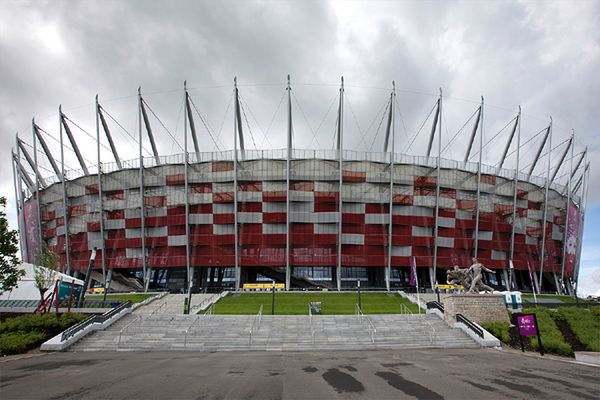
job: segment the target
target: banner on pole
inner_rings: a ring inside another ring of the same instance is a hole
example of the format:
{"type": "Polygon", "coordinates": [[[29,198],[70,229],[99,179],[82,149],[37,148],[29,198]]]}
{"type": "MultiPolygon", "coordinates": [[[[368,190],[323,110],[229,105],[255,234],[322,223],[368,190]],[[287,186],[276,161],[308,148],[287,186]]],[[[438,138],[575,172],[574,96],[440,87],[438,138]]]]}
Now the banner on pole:
{"type": "Polygon", "coordinates": [[[416,260],[414,256],[410,256],[412,257],[409,257],[410,271],[410,280],[409,282],[410,286],[416,286],[417,281],[416,266],[416,260]]]}

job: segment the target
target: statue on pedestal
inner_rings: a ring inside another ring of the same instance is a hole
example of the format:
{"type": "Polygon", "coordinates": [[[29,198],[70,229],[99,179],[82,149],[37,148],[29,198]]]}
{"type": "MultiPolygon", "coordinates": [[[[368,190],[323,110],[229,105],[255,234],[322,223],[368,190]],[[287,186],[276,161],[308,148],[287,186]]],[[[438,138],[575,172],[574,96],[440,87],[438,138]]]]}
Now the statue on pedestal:
{"type": "Polygon", "coordinates": [[[460,285],[466,290],[468,289],[467,293],[479,293],[480,291],[493,292],[494,289],[484,284],[483,279],[482,271],[491,272],[491,273],[495,272],[487,268],[475,258],[472,258],[473,264],[468,268],[461,269],[456,264],[453,269],[447,270],[447,283],[454,286],[457,291],[460,285]]]}
{"type": "Polygon", "coordinates": [[[484,265],[479,262],[476,258],[472,258],[473,264],[469,267],[468,272],[472,275],[472,279],[470,288],[467,293],[478,293],[481,291],[489,292],[493,292],[494,289],[488,286],[483,283],[483,279],[482,270],[487,272],[494,273],[494,271],[485,267],[484,265]]]}

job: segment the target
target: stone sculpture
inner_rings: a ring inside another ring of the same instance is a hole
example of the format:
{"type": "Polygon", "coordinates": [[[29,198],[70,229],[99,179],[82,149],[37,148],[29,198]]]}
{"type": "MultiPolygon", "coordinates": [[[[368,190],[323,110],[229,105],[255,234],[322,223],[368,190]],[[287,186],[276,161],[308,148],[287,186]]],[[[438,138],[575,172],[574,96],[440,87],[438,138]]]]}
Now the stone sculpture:
{"type": "Polygon", "coordinates": [[[447,271],[447,283],[454,286],[457,291],[460,285],[466,290],[468,289],[467,293],[479,293],[480,291],[489,292],[493,292],[494,289],[484,284],[483,279],[482,271],[492,272],[495,272],[487,268],[475,258],[473,258],[473,264],[468,268],[461,269],[456,264],[454,268],[447,271]]]}

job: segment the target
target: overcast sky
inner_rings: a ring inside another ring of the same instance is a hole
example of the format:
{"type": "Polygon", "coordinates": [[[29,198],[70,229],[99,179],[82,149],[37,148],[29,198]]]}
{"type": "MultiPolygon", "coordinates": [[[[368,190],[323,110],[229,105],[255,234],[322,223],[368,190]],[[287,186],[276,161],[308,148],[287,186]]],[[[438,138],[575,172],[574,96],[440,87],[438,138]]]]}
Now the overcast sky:
{"type": "MultiPolygon", "coordinates": [[[[332,148],[337,94],[341,75],[345,76],[345,148],[382,151],[383,132],[377,129],[394,79],[397,89],[396,152],[405,152],[443,88],[443,149],[455,134],[457,138],[444,150],[443,157],[462,159],[473,120],[460,130],[485,96],[483,143],[495,138],[484,149],[484,163],[497,164],[509,130],[499,131],[523,108],[522,139],[523,143],[554,120],[553,147],[562,144],[575,130],[577,154],[587,146],[590,160],[600,158],[600,77],[600,1],[530,2],[264,2],[234,1],[209,2],[93,1],[14,2],[3,0],[0,4],[0,160],[0,193],[9,199],[8,213],[12,227],[16,225],[10,153],[16,131],[31,144],[31,117],[50,134],[58,137],[58,104],[62,104],[64,113],[91,135],[95,135],[94,96],[98,93],[101,104],[129,133],[137,137],[136,92],[140,85],[145,99],[169,132],[151,115],[161,155],[180,153],[183,142],[182,100],[184,79],[188,81],[191,97],[208,124],[213,140],[195,114],[203,151],[232,148],[233,117],[230,105],[233,77],[237,75],[247,120],[246,148],[285,148],[285,105],[279,105],[285,92],[286,74],[292,74],[295,148],[332,148]]],[[[600,221],[600,185],[592,184],[589,192],[581,290],[600,294],[600,249],[598,228],[600,221]]],[[[109,119],[122,158],[135,158],[137,150],[135,142],[109,119]]],[[[74,132],[89,164],[96,161],[93,139],[75,126],[74,132]]],[[[429,119],[409,150],[413,154],[424,154],[431,123],[429,119]]],[[[528,164],[540,143],[540,135],[524,147],[522,167],[528,164]]],[[[600,181],[600,168],[591,166],[591,183],[600,181]]],[[[78,168],[74,155],[66,155],[67,167],[78,168]]],[[[58,157],[58,142],[48,139],[54,155],[58,157]]],[[[545,173],[545,158],[536,169],[537,176],[545,173]]],[[[113,161],[109,152],[102,149],[102,161],[113,161]]],[[[564,144],[550,155],[556,163],[564,144]]],[[[506,166],[514,166],[515,154],[508,158],[506,166]]],[[[566,164],[558,175],[565,182],[566,164]]]]}

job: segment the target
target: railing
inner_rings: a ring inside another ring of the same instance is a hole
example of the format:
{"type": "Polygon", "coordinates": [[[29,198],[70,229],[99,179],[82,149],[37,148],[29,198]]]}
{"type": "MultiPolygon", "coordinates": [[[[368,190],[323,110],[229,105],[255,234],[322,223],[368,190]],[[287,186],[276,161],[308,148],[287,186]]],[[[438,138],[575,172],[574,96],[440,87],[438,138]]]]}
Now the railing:
{"type": "Polygon", "coordinates": [[[428,332],[430,341],[430,345],[432,343],[436,335],[436,331],[432,323],[426,319],[428,317],[424,316],[420,318],[421,326],[423,326],[423,322],[429,327],[428,332]]]}
{"type": "Polygon", "coordinates": [[[200,316],[199,314],[194,320],[190,326],[186,329],[185,333],[184,344],[184,348],[187,348],[187,344],[188,334],[189,332],[198,320],[199,320],[200,316]]]}
{"type": "Polygon", "coordinates": [[[131,307],[131,301],[127,301],[101,315],[95,315],[84,320],[63,331],[61,337],[61,341],[64,341],[75,335],[78,332],[82,330],[86,327],[94,323],[103,323],[111,318],[115,315],[127,308],[131,307]]]}
{"type": "Polygon", "coordinates": [[[260,324],[262,319],[263,309],[263,304],[261,304],[259,310],[259,311],[255,317],[254,317],[252,325],[250,329],[249,330],[249,343],[252,344],[253,342],[253,332],[259,330],[260,328],[260,324]]]}
{"type": "Polygon", "coordinates": [[[139,320],[141,321],[142,317],[141,315],[139,316],[133,320],[120,330],[119,335],[119,337],[117,345],[117,350],[118,348],[119,350],[123,332],[125,332],[129,327],[130,326],[139,320]]]}
{"type": "Polygon", "coordinates": [[[444,308],[442,304],[440,302],[436,301],[431,301],[433,302],[428,302],[426,303],[428,311],[430,309],[437,309],[443,313],[444,313],[444,308]]]}
{"type": "Polygon", "coordinates": [[[164,307],[166,306],[167,302],[166,300],[165,302],[164,302],[149,315],[151,317],[155,314],[157,314],[159,310],[160,310],[164,307]]]}
{"type": "MultiPolygon", "coordinates": [[[[432,323],[426,319],[426,316],[419,315],[418,321],[420,326],[423,330],[423,334],[428,334],[430,341],[430,345],[432,342],[436,335],[436,331],[432,323]],[[425,323],[427,330],[422,327],[425,323]]],[[[401,313],[406,315],[407,322],[414,319],[414,313],[405,305],[401,303],[400,307],[401,313]]]]}
{"type": "Polygon", "coordinates": [[[203,310],[204,307],[206,307],[206,304],[214,303],[217,299],[218,301],[219,296],[221,296],[222,292],[220,292],[214,294],[210,297],[204,300],[198,305],[191,307],[191,309],[190,313],[193,313],[193,311],[198,310],[203,310]]]}
{"type": "Polygon", "coordinates": [[[456,321],[464,324],[465,325],[483,339],[484,338],[484,334],[482,329],[476,325],[471,321],[467,318],[461,314],[456,314],[456,321]]]}
{"type": "Polygon", "coordinates": [[[374,343],[375,343],[376,334],[376,330],[375,326],[369,317],[364,315],[364,314],[358,304],[355,304],[355,313],[361,324],[365,321],[367,322],[367,325],[366,325],[368,333],[373,344],[374,343]]]}
{"type": "Polygon", "coordinates": [[[401,303],[400,306],[400,313],[406,315],[406,320],[409,321],[409,320],[414,314],[405,304],[401,303]]]}

